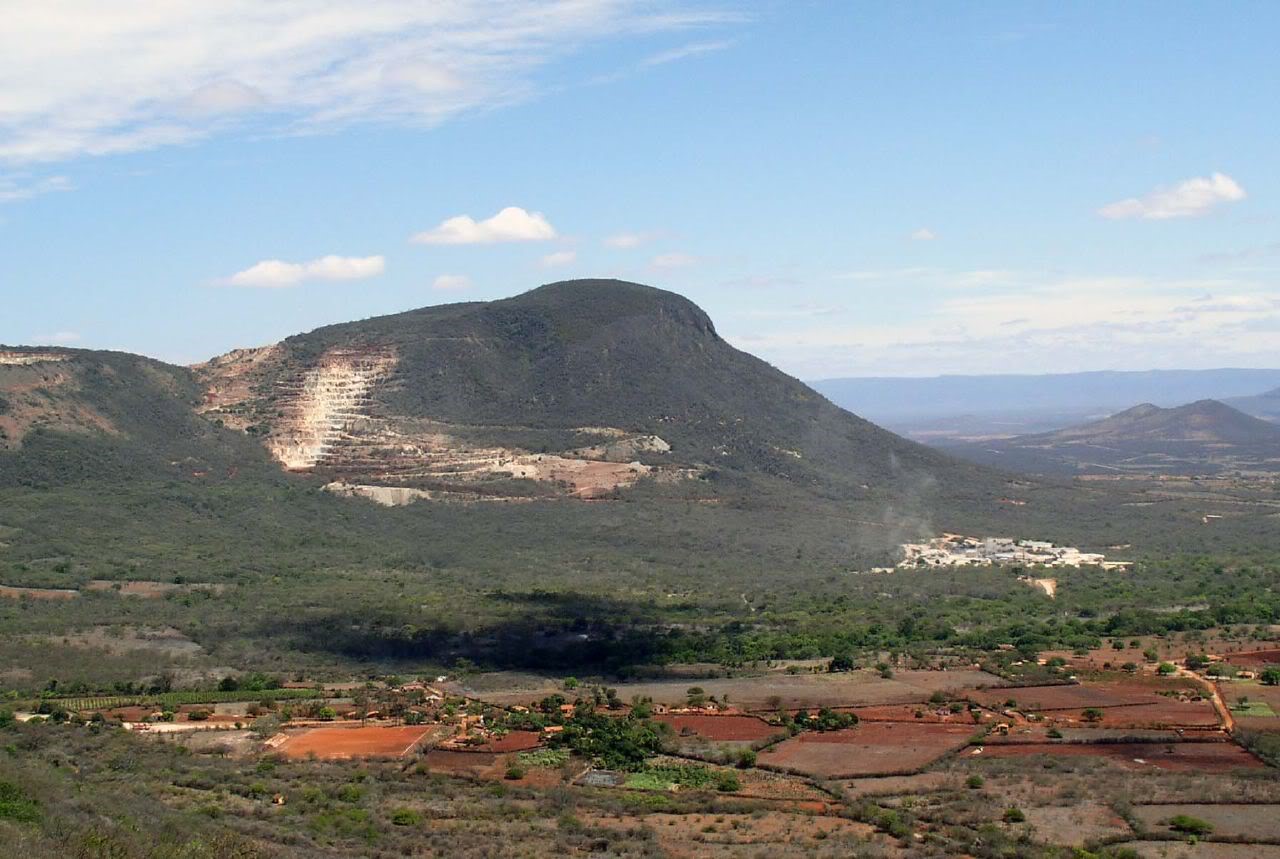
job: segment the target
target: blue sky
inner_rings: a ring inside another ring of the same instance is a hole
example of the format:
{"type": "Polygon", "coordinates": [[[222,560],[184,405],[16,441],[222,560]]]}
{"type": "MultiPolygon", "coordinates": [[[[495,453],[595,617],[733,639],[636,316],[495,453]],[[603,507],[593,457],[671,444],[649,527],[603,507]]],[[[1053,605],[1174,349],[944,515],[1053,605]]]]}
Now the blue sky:
{"type": "Polygon", "coordinates": [[[496,299],[565,277],[616,276],[680,291],[707,309],[726,338],[801,377],[1280,365],[1280,65],[1273,57],[1280,7],[1269,3],[1071,3],[640,2],[636,0],[283,2],[102,3],[66,1],[6,13],[0,49],[0,342],[129,349],[183,364],[335,322],[450,301],[496,299]]]}

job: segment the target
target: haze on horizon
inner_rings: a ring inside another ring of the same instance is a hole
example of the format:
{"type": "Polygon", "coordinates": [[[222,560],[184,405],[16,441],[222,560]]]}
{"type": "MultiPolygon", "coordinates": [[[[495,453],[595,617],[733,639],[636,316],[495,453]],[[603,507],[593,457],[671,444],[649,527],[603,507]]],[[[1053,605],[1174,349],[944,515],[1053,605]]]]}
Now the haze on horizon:
{"type": "Polygon", "coordinates": [[[729,341],[802,378],[1280,366],[1280,175],[1276,162],[1280,73],[1271,38],[1280,19],[1274,4],[1073,6],[991,3],[970,5],[584,0],[252,4],[232,2],[96,4],[75,0],[10,11],[0,32],[0,276],[5,302],[0,343],[120,348],[184,364],[331,323],[452,301],[491,300],[571,277],[620,277],[680,292],[704,307],[729,341]]]}

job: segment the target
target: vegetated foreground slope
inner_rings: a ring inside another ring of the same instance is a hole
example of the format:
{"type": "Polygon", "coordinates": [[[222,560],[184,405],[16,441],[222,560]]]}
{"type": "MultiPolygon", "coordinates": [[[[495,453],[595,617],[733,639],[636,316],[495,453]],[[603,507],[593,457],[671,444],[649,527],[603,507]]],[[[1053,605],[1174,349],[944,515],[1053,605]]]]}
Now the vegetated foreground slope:
{"type": "Polygon", "coordinates": [[[1213,400],[1203,400],[1167,410],[1148,403],[1136,406],[1107,418],[1058,431],[950,447],[951,451],[980,462],[999,463],[1009,468],[1046,473],[1090,472],[1095,473],[1144,472],[1180,474],[1217,472],[1227,468],[1256,471],[1280,471],[1280,427],[1213,400]]]}

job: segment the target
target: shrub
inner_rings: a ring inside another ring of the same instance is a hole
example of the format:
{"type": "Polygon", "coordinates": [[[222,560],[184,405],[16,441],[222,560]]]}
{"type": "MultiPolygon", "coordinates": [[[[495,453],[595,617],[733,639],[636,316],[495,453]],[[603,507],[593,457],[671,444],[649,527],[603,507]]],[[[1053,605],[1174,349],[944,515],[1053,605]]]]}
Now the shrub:
{"type": "Polygon", "coordinates": [[[1191,835],[1202,836],[1213,832],[1214,826],[1207,821],[1187,815],[1179,814],[1170,819],[1169,824],[1175,831],[1191,835]]]}
{"type": "Polygon", "coordinates": [[[736,773],[732,771],[727,770],[718,772],[715,778],[715,786],[718,791],[725,792],[735,792],[741,790],[741,783],[736,773]]]}
{"type": "Polygon", "coordinates": [[[1002,818],[1005,823],[1020,823],[1025,822],[1026,818],[1025,814],[1019,807],[1009,807],[1004,812],[1002,818]]]}
{"type": "Polygon", "coordinates": [[[394,811],[391,817],[391,822],[397,826],[414,826],[420,823],[421,819],[421,815],[415,810],[407,808],[401,808],[394,811]]]}
{"type": "Polygon", "coordinates": [[[525,777],[526,771],[521,767],[517,765],[510,765],[505,772],[505,778],[508,780],[519,780],[525,777]]]}
{"type": "Polygon", "coordinates": [[[0,781],[0,818],[20,822],[34,823],[40,819],[40,811],[38,803],[27,796],[18,785],[8,782],[0,781]]]}
{"type": "Polygon", "coordinates": [[[983,787],[985,783],[984,777],[978,774],[973,774],[966,779],[966,786],[971,789],[979,789],[983,787]]]}

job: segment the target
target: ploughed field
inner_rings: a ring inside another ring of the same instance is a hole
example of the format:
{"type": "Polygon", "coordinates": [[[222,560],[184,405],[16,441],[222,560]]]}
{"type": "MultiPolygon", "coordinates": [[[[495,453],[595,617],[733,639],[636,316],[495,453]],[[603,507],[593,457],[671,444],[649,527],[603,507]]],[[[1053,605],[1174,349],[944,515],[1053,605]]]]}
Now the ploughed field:
{"type": "Polygon", "coordinates": [[[1152,677],[1126,680],[1060,685],[977,690],[967,693],[969,699],[985,707],[1006,712],[1013,711],[1026,716],[1035,716],[1046,724],[1056,726],[1088,726],[1141,729],[1182,728],[1195,729],[1215,729],[1221,726],[1221,718],[1208,696],[1208,691],[1185,679],[1156,680],[1152,677]]]}
{"type": "MultiPolygon", "coordinates": [[[[787,710],[850,707],[924,702],[936,691],[951,694],[976,687],[1000,687],[1008,684],[999,676],[982,671],[965,669],[944,671],[906,670],[895,673],[892,679],[884,679],[871,671],[788,675],[781,673],[750,677],[681,679],[632,682],[616,685],[619,699],[627,702],[636,696],[651,698],[657,704],[680,705],[685,703],[689,689],[695,686],[735,708],[751,712],[772,712],[779,708],[787,710]]],[[[489,675],[480,682],[458,687],[458,692],[499,705],[526,704],[542,696],[564,691],[552,681],[533,682],[520,678],[505,687],[501,676],[489,675]]]]}
{"type": "Polygon", "coordinates": [[[689,714],[662,714],[654,717],[654,721],[662,722],[670,725],[676,734],[682,736],[694,735],[715,742],[754,742],[763,741],[786,731],[755,716],[689,714]]]}
{"type": "Polygon", "coordinates": [[[971,750],[967,755],[988,758],[1020,758],[1040,755],[1055,759],[1083,757],[1105,759],[1128,769],[1155,769],[1171,771],[1224,773],[1239,769],[1262,769],[1265,765],[1242,747],[1229,742],[1123,743],[1079,743],[1045,742],[1041,743],[998,743],[971,750]]]}
{"type": "Polygon", "coordinates": [[[289,736],[274,749],[291,758],[347,759],[385,757],[389,758],[402,757],[412,753],[423,739],[433,731],[432,726],[334,726],[308,729],[298,734],[289,736]]]}
{"type": "Polygon", "coordinates": [[[949,725],[922,723],[869,722],[838,731],[802,733],[762,752],[758,759],[760,765],[817,778],[856,778],[865,776],[909,774],[966,745],[977,729],[972,725],[949,725]]]}

